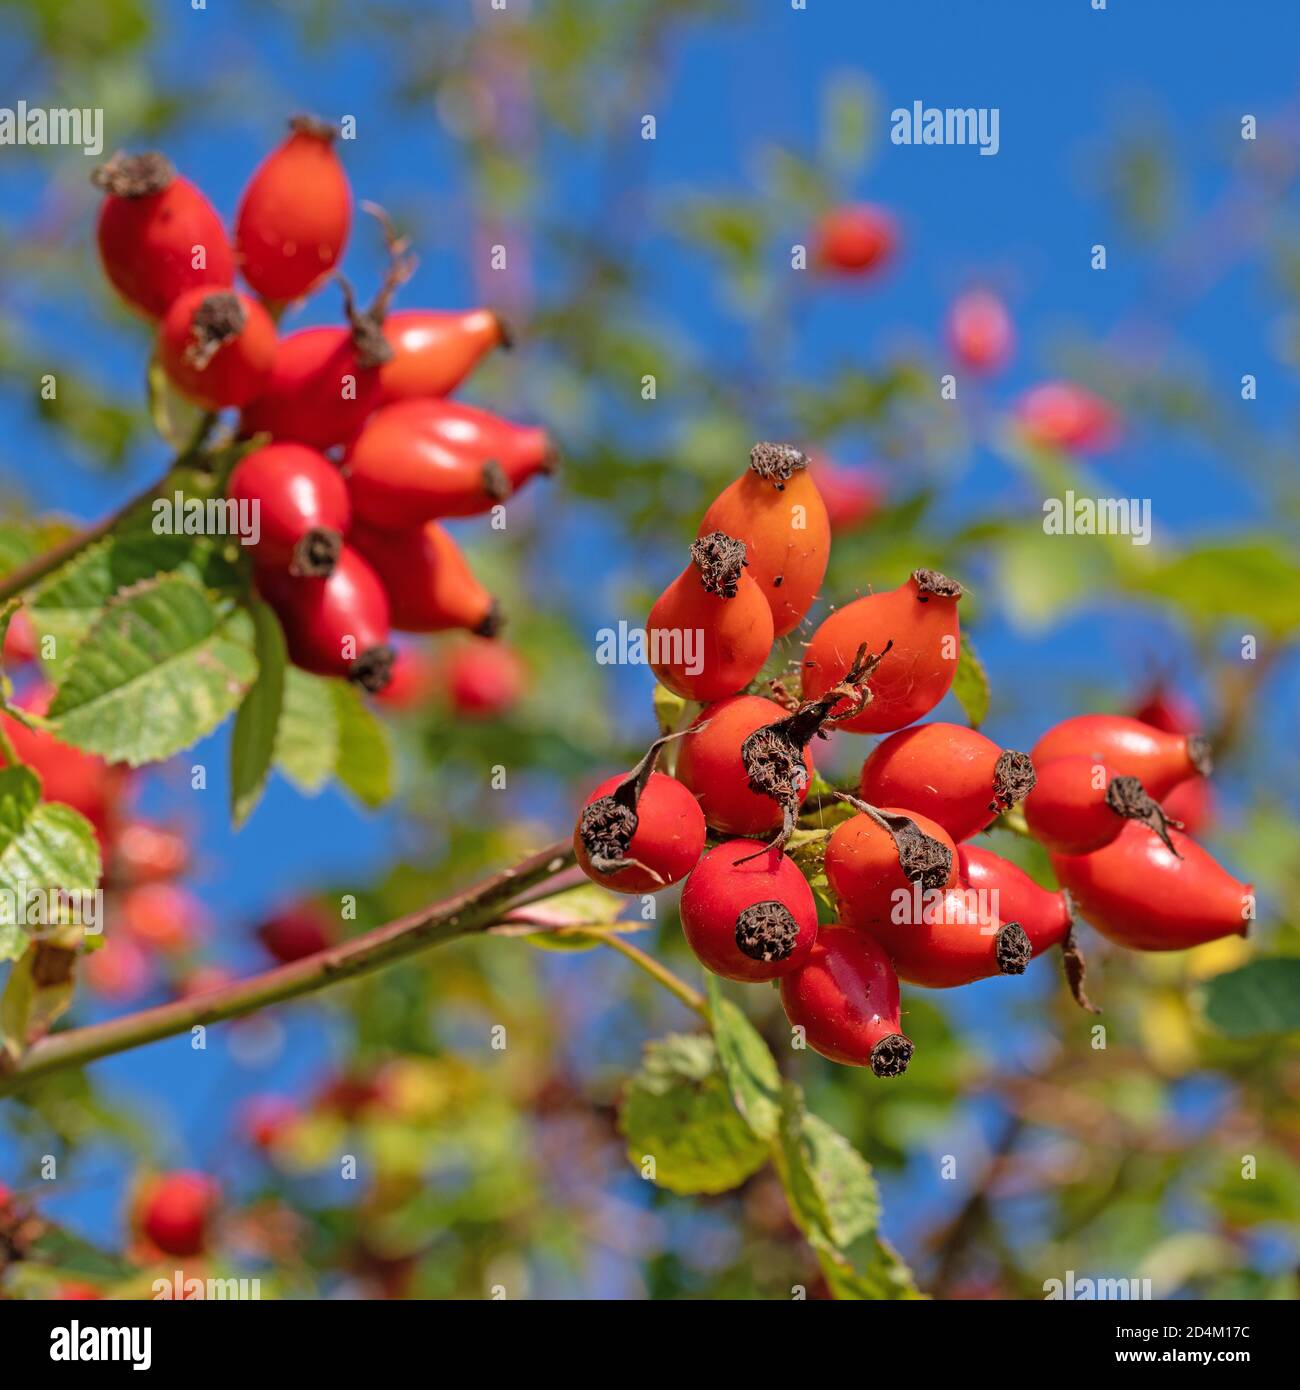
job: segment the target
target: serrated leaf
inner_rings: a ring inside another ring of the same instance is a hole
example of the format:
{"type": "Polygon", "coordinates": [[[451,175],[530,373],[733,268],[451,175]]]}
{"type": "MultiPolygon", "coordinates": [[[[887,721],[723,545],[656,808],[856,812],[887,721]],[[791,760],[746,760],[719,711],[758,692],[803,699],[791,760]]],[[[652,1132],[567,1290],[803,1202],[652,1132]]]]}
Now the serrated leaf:
{"type": "Polygon", "coordinates": [[[876,1228],[880,1210],[878,1191],[869,1164],[843,1136],[806,1109],[800,1088],[788,1084],[783,1091],[777,1164],[795,1222],[813,1247],[843,1250],[876,1228]]]}
{"type": "Polygon", "coordinates": [[[1214,977],[1204,984],[1204,1015],[1210,1024],[1227,1037],[1241,1039],[1284,1033],[1300,1029],[1300,958],[1257,959],[1240,968],[1214,977]]]}
{"type": "Polygon", "coordinates": [[[166,759],[210,733],[234,710],[257,675],[257,665],[251,644],[251,620],[242,609],[226,615],[205,589],[182,575],[166,575],[137,585],[111,601],[74,654],[48,713],[60,738],[77,747],[132,766],[166,759]]]}
{"type": "Polygon", "coordinates": [[[767,1044],[739,1008],[722,994],[716,976],[709,974],[707,984],[711,1023],[720,1064],[736,1108],[759,1138],[769,1141],[777,1135],[781,1114],[781,1080],[777,1064],[767,1044]]]}
{"type": "MultiPolygon", "coordinates": [[[[92,825],[75,810],[62,804],[40,802],[40,779],[26,767],[0,768],[0,900],[9,903],[25,902],[32,891],[58,889],[73,893],[93,891],[97,887],[101,870],[99,845],[92,825]]],[[[0,914],[0,960],[19,958],[26,948],[29,937],[27,927],[10,918],[17,915],[6,910],[0,914]]]]}
{"type": "Polygon", "coordinates": [[[968,634],[962,633],[958,663],[951,691],[962,707],[972,728],[978,729],[987,715],[990,702],[990,688],[986,672],[971,643],[968,634]]]}
{"type": "Polygon", "coordinates": [[[763,1166],[769,1156],[769,1147],[759,1139],[734,1106],[713,1039],[706,1035],[671,1035],[647,1046],[641,1069],[628,1083],[619,1111],[619,1129],[628,1142],[628,1159],[640,1170],[648,1158],[654,1160],[654,1182],[678,1194],[716,1193],[732,1189],[763,1166]]]}
{"type": "Polygon", "coordinates": [[[335,774],[341,784],[353,793],[363,806],[373,809],[390,799],[393,793],[394,773],[392,751],[388,730],[365,703],[358,688],[339,680],[330,682],[338,718],[338,746],[335,774]]]}
{"type": "Polygon", "coordinates": [[[282,628],[274,612],[265,603],[254,601],[251,610],[258,674],[240,706],[234,724],[231,748],[231,809],[234,824],[240,827],[251,813],[261,796],[272,765],[283,700],[287,654],[282,628]]]}
{"type": "Polygon", "coordinates": [[[834,1297],[839,1300],[868,1300],[872,1301],[913,1300],[924,1297],[917,1289],[912,1273],[895,1249],[886,1241],[875,1234],[864,1238],[854,1247],[853,1258],[840,1257],[829,1251],[817,1251],[818,1259],[834,1297]]]}
{"type": "Polygon", "coordinates": [[[318,793],[333,775],[338,760],[339,738],[339,715],[329,681],[289,666],[286,671],[280,720],[276,736],[274,756],[275,765],[304,793],[318,793]]]}

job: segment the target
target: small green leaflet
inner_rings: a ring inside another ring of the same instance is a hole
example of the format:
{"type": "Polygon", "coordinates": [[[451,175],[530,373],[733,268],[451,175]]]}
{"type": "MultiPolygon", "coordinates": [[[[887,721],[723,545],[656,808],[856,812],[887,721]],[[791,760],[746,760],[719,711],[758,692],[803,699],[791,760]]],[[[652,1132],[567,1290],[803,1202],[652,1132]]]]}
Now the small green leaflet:
{"type": "Polygon", "coordinates": [[[242,825],[259,801],[272,765],[277,731],[282,708],[287,660],[286,646],[279,620],[266,604],[255,600],[251,609],[258,674],[240,706],[235,720],[231,745],[231,811],[235,827],[242,825]]]}
{"type": "Polygon", "coordinates": [[[304,793],[317,794],[332,778],[336,778],[364,805],[373,809],[392,796],[394,779],[393,757],[387,730],[365,704],[358,691],[342,680],[317,677],[291,667],[286,670],[281,714],[275,742],[275,766],[304,793]]]}
{"type": "Polygon", "coordinates": [[[990,701],[990,688],[987,675],[967,635],[962,633],[958,663],[952,687],[952,692],[961,705],[972,727],[978,729],[987,715],[990,701]]]}
{"type": "Polygon", "coordinates": [[[731,1001],[723,996],[716,976],[709,973],[707,985],[711,1022],[720,1063],[736,1108],[759,1138],[771,1141],[777,1134],[780,1117],[781,1080],[776,1062],[766,1043],[741,1010],[731,1001]]]}

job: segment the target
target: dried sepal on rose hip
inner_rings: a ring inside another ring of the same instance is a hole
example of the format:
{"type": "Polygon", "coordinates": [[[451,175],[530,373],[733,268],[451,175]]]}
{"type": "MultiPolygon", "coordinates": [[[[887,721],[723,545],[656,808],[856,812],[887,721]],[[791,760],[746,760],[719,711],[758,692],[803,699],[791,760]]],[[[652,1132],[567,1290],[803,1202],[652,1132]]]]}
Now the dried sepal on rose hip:
{"type": "Polygon", "coordinates": [[[1103,764],[1079,755],[1056,759],[1043,765],[1039,782],[1024,804],[1025,820],[1031,835],[1053,853],[1086,854],[1102,848],[1116,840],[1127,822],[1137,822],[1147,827],[1173,853],[1178,854],[1170,838],[1170,829],[1183,829],[1180,821],[1167,815],[1161,804],[1149,795],[1137,777],[1114,774],[1103,764]]]}
{"type": "Polygon", "coordinates": [[[232,290],[208,285],[186,291],[177,297],[163,318],[158,337],[158,357],[170,382],[181,395],[208,410],[245,406],[264,389],[277,351],[275,325],[264,308],[255,300],[232,290]]]}
{"type": "Polygon", "coordinates": [[[578,864],[591,880],[615,891],[634,894],[659,891],[687,876],[704,850],[706,830],[703,815],[695,799],[680,782],[654,769],[662,747],[678,735],[667,735],[655,741],[632,771],[603,781],[589,796],[575,826],[574,847],[578,864]]]}
{"type": "Polygon", "coordinates": [[[1195,776],[1208,776],[1213,769],[1210,742],[1202,736],[1167,732],[1126,716],[1091,714],[1069,718],[1048,729],[1031,751],[1035,766],[1041,769],[1050,761],[1077,755],[1105,765],[1112,774],[1136,777],[1150,796],[1162,801],[1174,787],[1195,776]]]}

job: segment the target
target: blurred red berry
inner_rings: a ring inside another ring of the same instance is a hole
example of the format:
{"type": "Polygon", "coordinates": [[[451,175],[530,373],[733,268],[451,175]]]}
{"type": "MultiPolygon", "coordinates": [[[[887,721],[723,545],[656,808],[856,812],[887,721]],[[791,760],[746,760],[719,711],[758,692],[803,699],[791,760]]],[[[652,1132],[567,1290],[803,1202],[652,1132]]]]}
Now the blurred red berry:
{"type": "Polygon", "coordinates": [[[491,719],[510,709],[523,694],[527,681],[527,670],[520,656],[514,650],[497,640],[478,638],[454,646],[445,658],[444,673],[448,697],[455,712],[467,718],[491,719]]]}
{"type": "Polygon", "coordinates": [[[1099,452],[1113,447],[1119,436],[1120,422],[1118,414],[1108,403],[1084,388],[1073,383],[1058,381],[1035,386],[1021,396],[1015,407],[1015,416],[1024,435],[1033,445],[1086,452],[1099,452]]]}
{"type": "Polygon", "coordinates": [[[123,894],[120,909],[122,930],[139,946],[166,954],[174,954],[193,947],[207,922],[206,910],[192,892],[171,882],[157,881],[132,887],[123,894]]]}
{"type": "Polygon", "coordinates": [[[861,203],[834,208],[822,216],[813,231],[813,263],[821,270],[836,274],[860,275],[877,269],[893,255],[897,242],[897,226],[891,214],[879,206],[861,203]]]}
{"type": "Polygon", "coordinates": [[[240,1128],[251,1144],[262,1151],[269,1150],[286,1131],[290,1125],[300,1118],[301,1112],[296,1102],[287,1097],[270,1094],[252,1096],[243,1104],[240,1117],[240,1128]]]}
{"type": "Polygon", "coordinates": [[[279,963],[286,964],[323,950],[331,944],[334,938],[334,924],[324,911],[312,904],[302,904],[290,908],[266,920],[257,930],[257,935],[265,948],[279,963]]]}
{"type": "Polygon", "coordinates": [[[885,493],[883,481],[875,471],[866,467],[848,468],[817,457],[812,464],[812,476],[825,504],[832,532],[846,532],[863,525],[880,511],[885,493]]]}
{"type": "Polygon", "coordinates": [[[141,818],[127,822],[114,836],[111,851],[115,875],[128,882],[144,882],[175,877],[184,872],[189,862],[189,845],[181,834],[160,824],[141,818]]]}
{"type": "Polygon", "coordinates": [[[1004,366],[1011,356],[1014,344],[1014,331],[1008,311],[998,296],[987,290],[977,289],[963,293],[952,304],[948,322],[948,335],[953,352],[963,365],[976,372],[992,372],[1004,366]]]}
{"type": "Polygon", "coordinates": [[[204,1173],[182,1171],[162,1175],[148,1181],[138,1195],[135,1210],[137,1225],[142,1234],[161,1252],[175,1256],[188,1256],[200,1253],[207,1244],[210,1224],[218,1202],[217,1184],[204,1173]]]}
{"type": "Polygon", "coordinates": [[[80,966],[82,976],[91,990],[105,999],[115,1002],[129,1001],[145,993],[154,984],[155,972],[148,953],[133,941],[122,935],[106,941],[102,947],[86,955],[80,966]]]}
{"type": "Polygon", "coordinates": [[[417,707],[430,699],[434,692],[437,681],[437,666],[430,654],[421,647],[399,646],[396,650],[389,684],[375,696],[378,701],[391,708],[403,710],[417,707]]]}
{"type": "Polygon", "coordinates": [[[1139,707],[1133,711],[1133,717],[1166,732],[1178,734],[1192,734],[1200,731],[1202,721],[1197,707],[1189,697],[1177,690],[1164,685],[1157,685],[1150,690],[1139,707]]]}

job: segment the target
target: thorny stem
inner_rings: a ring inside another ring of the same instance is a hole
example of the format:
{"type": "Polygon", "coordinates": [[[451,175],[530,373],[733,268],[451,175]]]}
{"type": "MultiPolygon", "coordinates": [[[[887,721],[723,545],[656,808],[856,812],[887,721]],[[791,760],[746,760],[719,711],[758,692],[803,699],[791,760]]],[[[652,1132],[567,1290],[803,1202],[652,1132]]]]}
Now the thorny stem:
{"type": "MultiPolygon", "coordinates": [[[[451,897],[313,955],[198,996],[186,998],[101,1023],[47,1036],[15,1061],[0,1055],[0,1094],[11,1092],[30,1079],[111,1055],[200,1026],[236,1018],[364,974],[437,945],[486,929],[499,919],[501,912],[538,883],[558,876],[573,863],[572,845],[563,840],[451,897]]],[[[691,1006],[680,980],[664,984],[691,1006]]]]}

